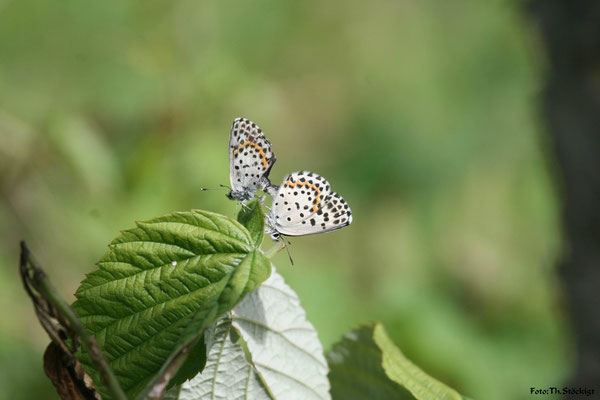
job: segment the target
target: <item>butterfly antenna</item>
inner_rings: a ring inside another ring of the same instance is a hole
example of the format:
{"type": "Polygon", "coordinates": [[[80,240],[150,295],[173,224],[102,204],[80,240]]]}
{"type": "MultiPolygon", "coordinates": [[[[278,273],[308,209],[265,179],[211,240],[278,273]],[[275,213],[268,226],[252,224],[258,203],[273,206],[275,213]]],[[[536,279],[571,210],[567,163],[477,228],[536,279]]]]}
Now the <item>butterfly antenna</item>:
{"type": "Polygon", "coordinates": [[[218,188],[199,188],[200,191],[218,190],[230,190],[226,187],[222,187],[218,188]]]}

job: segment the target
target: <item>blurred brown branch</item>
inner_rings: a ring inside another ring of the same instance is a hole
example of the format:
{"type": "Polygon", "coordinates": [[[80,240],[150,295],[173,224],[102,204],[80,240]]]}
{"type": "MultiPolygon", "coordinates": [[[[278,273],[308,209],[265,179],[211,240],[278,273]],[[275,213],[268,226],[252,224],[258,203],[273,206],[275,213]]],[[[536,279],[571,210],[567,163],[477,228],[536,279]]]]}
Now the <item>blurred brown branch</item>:
{"type": "Polygon", "coordinates": [[[62,399],[97,399],[101,397],[96,392],[90,378],[86,375],[74,355],[81,342],[88,351],[94,364],[102,374],[103,380],[109,389],[114,399],[121,400],[127,399],[114,374],[108,366],[94,337],[88,334],[83,328],[77,315],[56,290],[50,282],[45,272],[35,263],[25,242],[21,242],[20,273],[24,287],[34,305],[35,311],[40,322],[52,340],[44,355],[44,363],[45,371],[55,385],[62,399]],[[65,341],[71,338],[70,347],[65,341]]]}

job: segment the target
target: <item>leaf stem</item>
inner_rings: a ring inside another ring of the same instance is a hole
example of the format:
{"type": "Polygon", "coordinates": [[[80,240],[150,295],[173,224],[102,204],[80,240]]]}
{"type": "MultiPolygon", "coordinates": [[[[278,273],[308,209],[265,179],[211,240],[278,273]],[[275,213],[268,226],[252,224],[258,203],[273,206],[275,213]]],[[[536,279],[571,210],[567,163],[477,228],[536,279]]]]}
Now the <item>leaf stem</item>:
{"type": "Polygon", "coordinates": [[[199,341],[204,333],[204,331],[200,331],[196,337],[181,347],[178,351],[174,352],[171,356],[163,365],[161,369],[141,393],[135,398],[138,400],[142,400],[146,399],[157,400],[161,399],[166,390],[169,383],[186,360],[191,350],[199,341]]]}
{"type": "Polygon", "coordinates": [[[277,244],[275,245],[263,253],[269,259],[271,259],[275,254],[283,249],[285,245],[277,244]]]}

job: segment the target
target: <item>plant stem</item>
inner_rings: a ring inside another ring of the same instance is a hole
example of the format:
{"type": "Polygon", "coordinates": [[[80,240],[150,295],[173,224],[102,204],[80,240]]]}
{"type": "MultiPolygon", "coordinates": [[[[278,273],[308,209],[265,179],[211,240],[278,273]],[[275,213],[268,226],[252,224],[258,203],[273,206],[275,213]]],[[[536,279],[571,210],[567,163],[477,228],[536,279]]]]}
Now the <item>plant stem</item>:
{"type": "Polygon", "coordinates": [[[279,251],[283,249],[283,247],[281,244],[277,244],[275,245],[263,253],[268,259],[270,259],[279,251]]]}
{"type": "Polygon", "coordinates": [[[177,372],[186,360],[191,350],[199,341],[204,333],[204,331],[202,331],[191,341],[184,345],[181,349],[174,353],[172,355],[163,365],[160,371],[155,376],[151,383],[146,388],[136,399],[141,400],[147,399],[156,400],[161,399],[171,379],[175,376],[177,372]]]}

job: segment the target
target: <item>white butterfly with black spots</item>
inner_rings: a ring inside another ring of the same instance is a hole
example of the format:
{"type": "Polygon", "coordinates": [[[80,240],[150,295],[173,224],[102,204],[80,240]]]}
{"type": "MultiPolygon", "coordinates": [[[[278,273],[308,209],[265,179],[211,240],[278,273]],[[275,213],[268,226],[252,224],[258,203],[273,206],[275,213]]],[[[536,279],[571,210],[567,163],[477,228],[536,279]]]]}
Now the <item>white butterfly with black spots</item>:
{"type": "Polygon", "coordinates": [[[227,195],[228,198],[233,200],[244,201],[251,199],[254,195],[257,189],[264,189],[271,185],[268,176],[272,167],[276,160],[275,154],[272,151],[270,142],[267,140],[262,131],[256,124],[249,120],[244,118],[236,118],[233,123],[230,134],[229,147],[230,176],[231,190],[227,195]]]}
{"type": "Polygon", "coordinates": [[[266,219],[267,225],[266,233],[270,234],[273,240],[278,240],[282,236],[300,236],[327,232],[342,228],[352,223],[352,213],[348,204],[339,194],[332,192],[329,182],[317,174],[305,170],[288,175],[283,181],[281,186],[271,186],[265,189],[273,198],[271,209],[266,219]]]}

